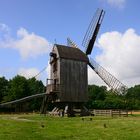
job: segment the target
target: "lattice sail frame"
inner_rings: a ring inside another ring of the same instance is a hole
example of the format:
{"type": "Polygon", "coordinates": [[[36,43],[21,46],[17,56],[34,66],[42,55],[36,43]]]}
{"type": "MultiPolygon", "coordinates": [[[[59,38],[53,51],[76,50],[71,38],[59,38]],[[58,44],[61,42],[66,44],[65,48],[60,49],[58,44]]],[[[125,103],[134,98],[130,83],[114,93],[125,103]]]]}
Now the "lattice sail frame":
{"type": "Polygon", "coordinates": [[[91,21],[86,33],[83,40],[82,45],[83,46],[85,47],[85,51],[86,55],[92,54],[91,53],[92,49],[94,45],[96,38],[102,22],[105,14],[105,11],[102,9],[97,9],[97,10],[91,21]]]}
{"type": "Polygon", "coordinates": [[[115,77],[111,74],[104,68],[101,66],[91,58],[90,57],[89,64],[89,65],[96,73],[110,88],[118,94],[125,94],[127,92],[127,88],[128,89],[126,85],[125,85],[121,82],[115,77]]]}
{"type": "Polygon", "coordinates": [[[79,48],[78,47],[70,38],[67,38],[67,46],[75,48],[79,48]]]}

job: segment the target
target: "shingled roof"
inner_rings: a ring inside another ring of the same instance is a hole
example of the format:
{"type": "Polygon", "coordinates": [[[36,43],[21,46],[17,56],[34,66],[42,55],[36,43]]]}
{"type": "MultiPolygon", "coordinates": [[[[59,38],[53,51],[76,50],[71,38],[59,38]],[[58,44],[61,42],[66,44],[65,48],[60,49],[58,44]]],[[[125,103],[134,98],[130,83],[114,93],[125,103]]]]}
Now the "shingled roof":
{"type": "Polygon", "coordinates": [[[60,58],[71,59],[81,61],[88,62],[88,58],[85,53],[83,53],[80,49],[66,46],[62,45],[55,44],[56,49],[57,47],[58,53],[60,58]]]}

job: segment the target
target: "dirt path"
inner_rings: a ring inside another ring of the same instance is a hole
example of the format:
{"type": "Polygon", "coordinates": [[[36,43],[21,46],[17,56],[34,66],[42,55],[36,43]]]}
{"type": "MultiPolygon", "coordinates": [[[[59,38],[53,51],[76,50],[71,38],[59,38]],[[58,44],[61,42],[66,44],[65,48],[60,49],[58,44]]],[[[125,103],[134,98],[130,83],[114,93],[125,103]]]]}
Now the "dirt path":
{"type": "Polygon", "coordinates": [[[13,116],[9,118],[11,118],[11,119],[19,121],[30,121],[28,122],[33,121],[28,119],[15,116],[13,116]]]}

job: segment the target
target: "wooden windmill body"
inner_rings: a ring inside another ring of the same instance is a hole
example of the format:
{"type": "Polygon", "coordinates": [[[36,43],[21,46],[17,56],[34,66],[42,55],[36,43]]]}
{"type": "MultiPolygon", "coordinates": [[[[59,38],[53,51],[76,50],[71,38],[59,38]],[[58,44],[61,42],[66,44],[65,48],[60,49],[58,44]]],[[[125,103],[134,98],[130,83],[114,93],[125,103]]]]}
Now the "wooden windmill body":
{"type": "Polygon", "coordinates": [[[88,100],[88,92],[87,94],[88,88],[87,69],[88,62],[88,58],[80,49],[72,47],[70,47],[62,45],[55,44],[50,55],[50,66],[51,70],[50,79],[48,79],[47,90],[46,89],[47,94],[51,95],[56,94],[56,98],[53,101],[59,109],[63,109],[66,107],[71,110],[76,106],[80,106],[88,100]]]}

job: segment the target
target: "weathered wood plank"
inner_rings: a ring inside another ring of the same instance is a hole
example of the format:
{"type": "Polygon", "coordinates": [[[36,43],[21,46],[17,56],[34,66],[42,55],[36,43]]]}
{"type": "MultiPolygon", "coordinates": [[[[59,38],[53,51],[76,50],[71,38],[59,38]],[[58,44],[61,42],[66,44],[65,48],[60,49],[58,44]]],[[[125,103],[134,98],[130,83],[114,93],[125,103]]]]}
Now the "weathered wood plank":
{"type": "MultiPolygon", "coordinates": [[[[88,95],[87,94],[87,85],[88,87],[87,78],[87,62],[85,61],[81,61],[77,59],[70,59],[60,58],[57,49],[52,50],[57,54],[57,72],[56,77],[54,77],[53,66],[53,64],[51,64],[51,79],[55,79],[54,78],[58,79],[57,82],[57,84],[60,84],[60,91],[61,92],[57,93],[60,100],[60,102],[86,102],[87,100],[88,95]]],[[[77,56],[76,58],[78,58],[77,56]]]]}

